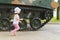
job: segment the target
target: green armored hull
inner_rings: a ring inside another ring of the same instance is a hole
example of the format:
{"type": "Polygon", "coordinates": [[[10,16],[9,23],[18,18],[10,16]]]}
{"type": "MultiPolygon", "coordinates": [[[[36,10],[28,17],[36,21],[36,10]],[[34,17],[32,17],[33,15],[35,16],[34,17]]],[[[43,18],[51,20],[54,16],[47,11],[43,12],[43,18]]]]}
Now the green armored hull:
{"type": "MultiPolygon", "coordinates": [[[[53,9],[51,7],[51,4],[52,0],[17,0],[19,1],[21,5],[29,5],[42,7],[53,9]],[[23,3],[22,4],[22,2],[23,2],[23,3]]],[[[15,0],[0,0],[0,3],[6,3],[10,4],[15,0]]]]}
{"type": "Polygon", "coordinates": [[[20,30],[27,30],[25,29],[31,30],[29,29],[34,30],[36,30],[42,27],[47,23],[50,21],[53,16],[53,10],[51,6],[51,4],[52,0],[0,0],[0,29],[3,30],[10,30],[14,28],[12,28],[12,24],[11,19],[13,18],[10,18],[14,16],[10,16],[14,14],[14,8],[17,7],[21,8],[21,12],[20,17],[24,19],[22,22],[23,23],[19,23],[20,27],[20,30]],[[44,22],[41,20],[46,20],[44,22]]]}

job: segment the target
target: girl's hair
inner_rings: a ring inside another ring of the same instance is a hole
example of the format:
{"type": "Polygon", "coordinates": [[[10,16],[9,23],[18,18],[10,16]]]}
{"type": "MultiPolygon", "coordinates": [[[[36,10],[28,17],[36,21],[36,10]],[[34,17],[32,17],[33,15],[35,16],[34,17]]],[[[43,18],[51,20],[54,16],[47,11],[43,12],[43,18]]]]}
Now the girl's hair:
{"type": "Polygon", "coordinates": [[[11,14],[10,17],[10,19],[13,19],[15,14],[11,14]]]}

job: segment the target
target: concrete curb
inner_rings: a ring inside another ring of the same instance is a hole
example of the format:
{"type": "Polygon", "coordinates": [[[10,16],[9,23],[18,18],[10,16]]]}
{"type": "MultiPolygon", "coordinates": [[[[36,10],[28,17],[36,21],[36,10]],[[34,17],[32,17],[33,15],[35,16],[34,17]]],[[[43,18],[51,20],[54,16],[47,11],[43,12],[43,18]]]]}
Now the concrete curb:
{"type": "Polygon", "coordinates": [[[48,22],[48,24],[60,24],[60,22],[48,22]]]}

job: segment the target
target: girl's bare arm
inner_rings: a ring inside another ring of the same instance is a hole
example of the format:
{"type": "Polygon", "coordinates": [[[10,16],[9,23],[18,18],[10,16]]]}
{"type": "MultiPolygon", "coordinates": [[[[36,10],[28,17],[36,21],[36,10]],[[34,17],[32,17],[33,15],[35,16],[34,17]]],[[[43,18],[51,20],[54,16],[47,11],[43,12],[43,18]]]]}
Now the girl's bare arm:
{"type": "Polygon", "coordinates": [[[21,19],[17,18],[17,20],[23,20],[23,18],[19,18],[21,19]]]}

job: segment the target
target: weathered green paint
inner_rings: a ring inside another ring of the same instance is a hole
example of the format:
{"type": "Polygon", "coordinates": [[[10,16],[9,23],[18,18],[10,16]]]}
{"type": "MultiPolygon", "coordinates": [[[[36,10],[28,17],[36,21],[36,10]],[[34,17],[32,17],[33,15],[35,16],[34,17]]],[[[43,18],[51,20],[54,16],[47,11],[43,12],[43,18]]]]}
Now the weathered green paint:
{"type": "MultiPolygon", "coordinates": [[[[23,2],[22,1],[26,4],[24,5],[30,5],[43,7],[47,8],[51,8],[51,4],[52,0],[18,0],[19,2],[23,2]],[[30,1],[31,1],[31,2],[30,3],[30,1]]],[[[10,3],[10,5],[13,0],[0,0],[0,3],[10,3]]],[[[22,5],[23,5],[23,4],[22,3],[22,5]]]]}
{"type": "Polygon", "coordinates": [[[51,8],[51,4],[52,0],[37,0],[39,1],[35,0],[37,1],[33,2],[33,5],[44,7],[49,8],[51,8]]]}
{"type": "Polygon", "coordinates": [[[11,3],[12,0],[0,0],[0,3],[11,3]]]}

